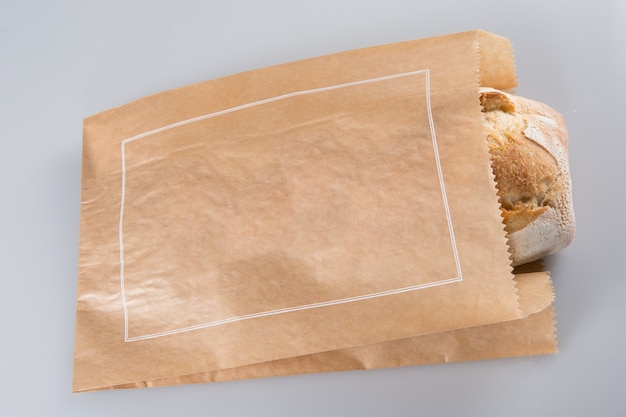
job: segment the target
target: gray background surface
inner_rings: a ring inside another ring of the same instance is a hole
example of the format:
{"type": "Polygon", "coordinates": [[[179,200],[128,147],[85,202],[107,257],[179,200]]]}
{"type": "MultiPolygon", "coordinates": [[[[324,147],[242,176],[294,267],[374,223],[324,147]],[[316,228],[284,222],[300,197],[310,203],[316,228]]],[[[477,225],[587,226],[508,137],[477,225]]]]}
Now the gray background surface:
{"type": "Polygon", "coordinates": [[[336,1],[99,1],[26,1],[0,0],[0,278],[0,322],[3,333],[0,358],[0,416],[62,415],[67,416],[194,415],[317,416],[321,415],[606,416],[624,415],[626,284],[622,266],[626,251],[625,181],[626,143],[623,132],[626,61],[626,2],[621,0],[571,1],[336,1]],[[555,355],[430,366],[300,376],[144,390],[71,394],[71,380],[80,190],[82,118],[148,94],[246,70],[349,49],[474,29],[481,28],[508,37],[515,45],[520,83],[518,94],[546,102],[565,114],[570,134],[570,159],[578,227],[575,241],[567,250],[547,259],[555,282],[560,353],[555,355]]]}

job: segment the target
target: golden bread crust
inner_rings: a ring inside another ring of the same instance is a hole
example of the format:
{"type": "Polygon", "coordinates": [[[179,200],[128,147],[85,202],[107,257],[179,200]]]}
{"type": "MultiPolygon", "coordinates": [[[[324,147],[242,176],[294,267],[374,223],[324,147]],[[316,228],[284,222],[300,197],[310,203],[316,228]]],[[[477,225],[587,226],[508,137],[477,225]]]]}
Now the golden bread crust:
{"type": "Polygon", "coordinates": [[[575,226],[567,150],[568,142],[564,119],[560,114],[544,104],[492,89],[480,89],[480,100],[483,112],[487,143],[492,157],[492,166],[497,185],[505,227],[508,236],[513,266],[527,263],[562,249],[568,245],[573,238],[575,226]]]}

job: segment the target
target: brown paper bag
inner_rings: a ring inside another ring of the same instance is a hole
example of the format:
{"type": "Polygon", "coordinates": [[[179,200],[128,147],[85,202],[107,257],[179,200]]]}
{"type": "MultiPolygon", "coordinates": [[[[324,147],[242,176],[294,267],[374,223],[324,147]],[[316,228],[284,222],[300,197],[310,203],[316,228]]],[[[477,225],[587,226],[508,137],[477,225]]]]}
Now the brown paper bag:
{"type": "Polygon", "coordinates": [[[527,315],[519,307],[476,97],[479,84],[508,90],[516,85],[511,47],[504,38],[477,31],[343,53],[239,74],[155,95],[85,119],[78,291],[73,390],[83,391],[227,370],[437,333],[521,319],[527,315]]]}

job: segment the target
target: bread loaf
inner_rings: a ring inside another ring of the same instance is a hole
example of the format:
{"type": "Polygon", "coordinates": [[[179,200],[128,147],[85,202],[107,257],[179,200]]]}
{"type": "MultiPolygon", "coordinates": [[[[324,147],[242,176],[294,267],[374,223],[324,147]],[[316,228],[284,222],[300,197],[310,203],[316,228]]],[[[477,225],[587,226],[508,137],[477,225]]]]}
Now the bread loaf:
{"type": "Polygon", "coordinates": [[[533,261],[560,250],[569,245],[574,236],[575,222],[571,193],[571,184],[568,162],[568,137],[563,117],[547,105],[492,89],[481,89],[480,97],[488,146],[491,154],[492,166],[497,185],[503,219],[509,242],[512,264],[516,266],[533,261]]]}

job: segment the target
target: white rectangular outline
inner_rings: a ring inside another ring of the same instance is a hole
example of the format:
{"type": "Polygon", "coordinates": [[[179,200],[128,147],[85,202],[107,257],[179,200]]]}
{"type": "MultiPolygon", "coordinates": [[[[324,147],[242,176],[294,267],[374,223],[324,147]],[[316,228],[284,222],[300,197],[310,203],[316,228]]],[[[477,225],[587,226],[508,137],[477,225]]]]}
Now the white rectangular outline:
{"type": "Polygon", "coordinates": [[[463,280],[443,178],[431,108],[430,95],[430,69],[424,69],[334,85],[308,90],[302,90],[230,108],[216,112],[181,121],[122,140],[121,149],[122,178],[119,229],[120,261],[120,279],[121,295],[124,313],[124,342],[130,342],[156,338],[225,324],[238,321],[273,315],[334,305],[374,298],[423,289],[458,282],[463,280]],[[397,78],[410,76],[418,74],[425,74],[426,82],[426,104],[430,130],[435,156],[436,164],[453,253],[458,277],[422,284],[358,296],[329,301],[273,310],[225,319],[167,331],[132,337],[128,337],[128,309],[125,290],[123,231],[123,223],[125,199],[126,174],[125,145],[140,139],[181,126],[241,110],[293,97],[370,83],[397,78]]]}

